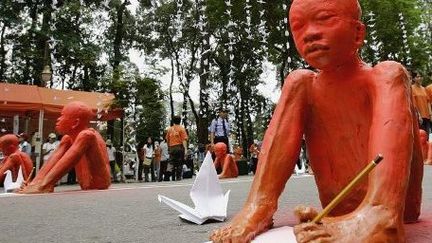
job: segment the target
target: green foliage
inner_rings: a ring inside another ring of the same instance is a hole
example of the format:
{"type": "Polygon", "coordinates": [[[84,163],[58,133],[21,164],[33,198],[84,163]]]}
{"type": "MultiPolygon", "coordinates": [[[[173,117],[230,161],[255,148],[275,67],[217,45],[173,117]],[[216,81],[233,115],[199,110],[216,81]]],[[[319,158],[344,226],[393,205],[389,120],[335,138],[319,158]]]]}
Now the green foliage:
{"type": "Polygon", "coordinates": [[[138,91],[137,100],[139,104],[143,107],[137,130],[138,130],[137,137],[137,141],[144,141],[149,136],[155,139],[159,139],[162,135],[163,131],[166,126],[165,122],[166,112],[161,101],[163,100],[164,96],[163,92],[161,91],[159,82],[156,80],[148,78],[141,78],[137,77],[137,87],[138,91]]]}

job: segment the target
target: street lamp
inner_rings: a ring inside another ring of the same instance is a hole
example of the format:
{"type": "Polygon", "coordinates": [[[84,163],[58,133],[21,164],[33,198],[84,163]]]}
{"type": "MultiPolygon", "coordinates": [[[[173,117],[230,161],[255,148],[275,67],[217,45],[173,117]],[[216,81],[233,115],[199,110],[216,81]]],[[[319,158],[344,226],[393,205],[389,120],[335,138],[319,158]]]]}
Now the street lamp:
{"type": "Polygon", "coordinates": [[[44,87],[46,83],[50,81],[52,77],[52,73],[49,65],[45,65],[43,70],[41,74],[41,78],[43,82],[43,85],[44,87]]]}

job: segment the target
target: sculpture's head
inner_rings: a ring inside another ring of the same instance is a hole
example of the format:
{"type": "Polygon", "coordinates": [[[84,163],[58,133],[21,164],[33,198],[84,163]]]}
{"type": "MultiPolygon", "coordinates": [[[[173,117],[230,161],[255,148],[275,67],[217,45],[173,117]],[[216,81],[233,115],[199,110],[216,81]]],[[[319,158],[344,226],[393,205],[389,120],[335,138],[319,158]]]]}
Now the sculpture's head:
{"type": "Polygon", "coordinates": [[[227,148],[226,144],[222,142],[219,142],[215,144],[213,148],[214,154],[215,152],[216,157],[222,157],[226,155],[227,153],[227,148]]]}
{"type": "Polygon", "coordinates": [[[360,21],[361,9],[357,0],[293,0],[289,14],[290,25],[298,52],[310,65],[318,69],[330,69],[340,65],[358,57],[357,51],[363,43],[365,36],[365,25],[360,21]]]}
{"type": "Polygon", "coordinates": [[[7,156],[17,151],[18,149],[19,144],[19,140],[17,136],[13,134],[7,134],[1,137],[0,138],[0,149],[3,153],[6,157],[7,156]]]}
{"type": "Polygon", "coordinates": [[[61,134],[72,134],[80,131],[88,127],[90,121],[94,116],[94,114],[89,106],[81,102],[75,101],[77,102],[72,102],[66,105],[63,109],[60,116],[57,120],[56,126],[56,130],[61,134]]]}

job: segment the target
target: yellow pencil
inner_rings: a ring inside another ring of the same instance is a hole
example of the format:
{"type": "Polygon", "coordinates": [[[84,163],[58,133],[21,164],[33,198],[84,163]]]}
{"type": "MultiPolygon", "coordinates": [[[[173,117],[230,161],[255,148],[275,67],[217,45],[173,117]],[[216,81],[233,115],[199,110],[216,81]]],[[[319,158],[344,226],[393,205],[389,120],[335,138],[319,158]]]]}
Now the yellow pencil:
{"type": "Polygon", "coordinates": [[[375,159],[370,162],[349,184],[324,208],[322,212],[317,215],[312,221],[313,223],[317,223],[321,221],[321,219],[327,215],[330,211],[340,203],[357,184],[361,182],[363,178],[367,176],[372,169],[384,158],[381,154],[378,154],[375,159]]]}

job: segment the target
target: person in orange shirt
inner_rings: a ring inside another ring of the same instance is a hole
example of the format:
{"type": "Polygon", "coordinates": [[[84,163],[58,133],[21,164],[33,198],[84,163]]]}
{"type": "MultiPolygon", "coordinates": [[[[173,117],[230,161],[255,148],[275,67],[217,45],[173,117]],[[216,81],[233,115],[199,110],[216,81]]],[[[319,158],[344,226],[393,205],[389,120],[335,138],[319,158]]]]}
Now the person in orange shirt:
{"type": "Polygon", "coordinates": [[[412,86],[411,86],[414,105],[418,113],[422,120],[421,124],[420,125],[420,129],[426,131],[427,135],[429,135],[431,126],[430,122],[431,114],[430,104],[431,100],[430,96],[428,94],[427,90],[422,85],[423,78],[420,74],[413,72],[412,74],[413,82],[412,86]]]}
{"type": "Polygon", "coordinates": [[[172,121],[173,125],[167,130],[166,139],[168,144],[168,148],[171,162],[174,168],[172,174],[172,179],[173,181],[177,180],[181,180],[181,173],[185,155],[185,151],[187,150],[187,142],[188,136],[184,127],[180,125],[181,119],[179,116],[174,116],[172,121]]]}

